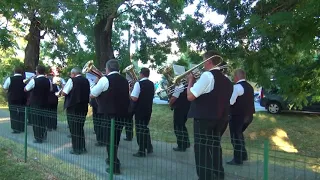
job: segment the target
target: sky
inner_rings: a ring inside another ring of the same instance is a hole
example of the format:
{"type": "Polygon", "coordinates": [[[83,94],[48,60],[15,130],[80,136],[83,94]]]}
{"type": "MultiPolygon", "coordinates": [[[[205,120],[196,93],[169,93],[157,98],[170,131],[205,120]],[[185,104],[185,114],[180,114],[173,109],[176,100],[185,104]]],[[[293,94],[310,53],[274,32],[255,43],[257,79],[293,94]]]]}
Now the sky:
{"type": "MultiPolygon", "coordinates": [[[[203,20],[204,22],[208,21],[211,23],[219,25],[223,23],[225,19],[223,15],[220,15],[215,12],[209,11],[206,12],[206,8],[204,7],[199,10],[203,13],[206,14],[203,20]]],[[[156,38],[157,42],[166,41],[168,36],[172,37],[176,36],[172,31],[168,29],[164,29],[163,31],[162,29],[161,35],[157,35],[152,31],[151,30],[147,32],[148,36],[156,38]]],[[[174,52],[178,52],[179,50],[176,44],[172,42],[171,51],[172,53],[167,55],[168,57],[168,62],[166,63],[172,63],[172,61],[176,60],[179,58],[179,54],[175,54],[174,52]]],[[[196,9],[196,7],[199,2],[199,0],[195,0],[194,4],[190,5],[184,9],[184,15],[193,15],[196,9]]],[[[150,79],[154,82],[158,81],[161,79],[161,75],[156,72],[156,70],[151,69],[150,79]]],[[[79,35],[78,38],[82,47],[86,48],[85,44],[84,44],[86,37],[82,35],[79,35]]],[[[24,58],[24,50],[21,50],[17,51],[17,57],[20,58],[24,58]]],[[[136,44],[132,44],[130,48],[130,52],[133,53],[137,50],[136,49],[137,45],[136,44]]],[[[126,30],[124,31],[122,39],[127,40],[128,40],[128,31],[126,30]]],[[[149,67],[151,63],[147,64],[142,64],[141,62],[137,62],[140,67],[149,67]]],[[[50,41],[52,37],[49,37],[47,34],[44,39],[46,41],[50,41]]],[[[143,3],[143,1],[141,0],[136,0],[135,4],[136,3],[143,3]]]]}

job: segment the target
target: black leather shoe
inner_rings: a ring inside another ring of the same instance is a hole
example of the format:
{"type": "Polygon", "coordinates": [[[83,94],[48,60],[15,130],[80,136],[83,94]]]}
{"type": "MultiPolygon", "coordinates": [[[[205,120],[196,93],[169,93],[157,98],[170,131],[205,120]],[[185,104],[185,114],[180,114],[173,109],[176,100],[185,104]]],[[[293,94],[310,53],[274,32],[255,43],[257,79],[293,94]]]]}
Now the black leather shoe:
{"type": "Polygon", "coordinates": [[[80,155],[82,153],[80,151],[72,150],[71,149],[70,154],[80,155]]]}
{"type": "Polygon", "coordinates": [[[177,147],[173,148],[174,151],[181,152],[185,152],[187,150],[185,148],[177,147]]]}
{"type": "Polygon", "coordinates": [[[138,152],[132,155],[135,157],[146,157],[146,154],[142,152],[138,152]]]}
{"type": "MultiPolygon", "coordinates": [[[[114,169],[113,172],[114,175],[119,175],[120,173],[120,169],[114,169]]],[[[106,168],[106,172],[110,174],[110,168],[106,168]]]]}
{"type": "Polygon", "coordinates": [[[132,141],[132,138],[124,138],[125,141],[132,141]]]}
{"type": "Polygon", "coordinates": [[[152,154],[153,152],[153,147],[152,149],[148,149],[147,152],[148,154],[152,154]]]}
{"type": "Polygon", "coordinates": [[[96,142],[98,143],[95,143],[95,146],[101,147],[106,145],[105,144],[100,142],[96,142]]]}
{"type": "Polygon", "coordinates": [[[40,140],[34,140],[33,143],[37,143],[41,144],[43,142],[40,140]]]}
{"type": "Polygon", "coordinates": [[[240,163],[236,162],[234,159],[226,163],[229,165],[242,165],[244,163],[240,163]]]}

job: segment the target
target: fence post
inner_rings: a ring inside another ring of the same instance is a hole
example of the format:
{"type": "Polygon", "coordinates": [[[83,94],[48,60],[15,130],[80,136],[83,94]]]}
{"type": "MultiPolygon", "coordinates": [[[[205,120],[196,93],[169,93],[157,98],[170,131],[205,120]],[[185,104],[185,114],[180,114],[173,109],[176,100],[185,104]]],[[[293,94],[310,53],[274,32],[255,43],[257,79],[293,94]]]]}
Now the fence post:
{"type": "Polygon", "coordinates": [[[24,160],[26,164],[27,161],[27,133],[28,117],[28,108],[26,105],[25,110],[24,125],[24,133],[25,137],[24,144],[24,160]]]}
{"type": "Polygon", "coordinates": [[[109,168],[110,166],[109,176],[109,180],[113,180],[113,176],[114,164],[114,145],[115,141],[114,143],[115,131],[115,119],[113,118],[112,117],[111,122],[110,143],[110,163],[109,168]]]}
{"type": "Polygon", "coordinates": [[[269,140],[265,140],[264,143],[264,178],[262,179],[267,180],[268,180],[269,170],[268,171],[269,159],[269,140]]]}

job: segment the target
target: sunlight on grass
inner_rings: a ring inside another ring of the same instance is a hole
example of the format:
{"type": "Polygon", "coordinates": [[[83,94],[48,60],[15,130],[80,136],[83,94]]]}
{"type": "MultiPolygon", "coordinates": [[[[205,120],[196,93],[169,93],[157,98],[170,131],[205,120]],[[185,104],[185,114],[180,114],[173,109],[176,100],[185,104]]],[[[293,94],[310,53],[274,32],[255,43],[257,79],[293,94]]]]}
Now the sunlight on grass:
{"type": "Polygon", "coordinates": [[[270,114],[262,114],[258,113],[260,114],[255,114],[254,117],[262,121],[269,121],[273,123],[276,123],[277,121],[275,117],[273,116],[268,115],[270,114]]]}
{"type": "Polygon", "coordinates": [[[280,129],[276,129],[275,131],[275,135],[271,136],[271,139],[276,146],[280,149],[286,152],[292,153],[296,153],[299,151],[289,142],[288,141],[289,139],[287,134],[284,130],[280,129]]]}
{"type": "Polygon", "coordinates": [[[320,173],[320,165],[315,165],[311,166],[312,170],[316,172],[320,173]]]}

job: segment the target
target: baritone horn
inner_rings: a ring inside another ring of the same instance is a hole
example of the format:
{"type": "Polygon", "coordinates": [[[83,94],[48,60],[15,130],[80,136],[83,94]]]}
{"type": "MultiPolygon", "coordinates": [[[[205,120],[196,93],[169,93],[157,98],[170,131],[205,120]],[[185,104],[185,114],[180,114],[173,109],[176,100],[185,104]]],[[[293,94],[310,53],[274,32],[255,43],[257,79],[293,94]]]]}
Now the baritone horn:
{"type": "Polygon", "coordinates": [[[133,64],[132,64],[128,66],[121,72],[126,73],[126,79],[128,80],[130,87],[130,91],[132,90],[134,83],[138,81],[138,77],[135,72],[133,64]]]}
{"type": "Polygon", "coordinates": [[[103,75],[103,73],[97,69],[94,65],[93,60],[91,60],[87,62],[84,66],[82,70],[83,75],[84,74],[89,73],[97,77],[97,78],[101,78],[103,75]]]}

